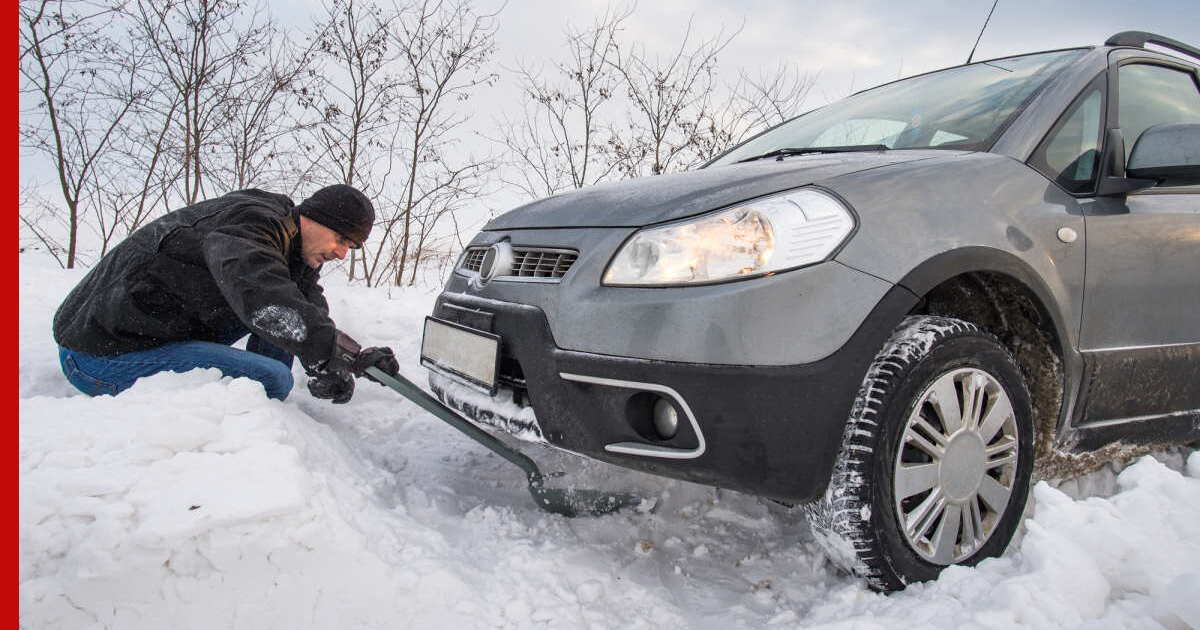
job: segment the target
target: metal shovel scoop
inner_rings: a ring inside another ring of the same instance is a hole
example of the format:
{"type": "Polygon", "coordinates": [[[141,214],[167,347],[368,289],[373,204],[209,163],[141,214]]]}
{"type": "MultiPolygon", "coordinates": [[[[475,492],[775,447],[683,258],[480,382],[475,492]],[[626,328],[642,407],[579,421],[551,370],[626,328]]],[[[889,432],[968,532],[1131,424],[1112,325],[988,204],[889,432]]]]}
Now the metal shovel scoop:
{"type": "Polygon", "coordinates": [[[568,517],[587,515],[598,516],[614,512],[623,508],[637,506],[642,503],[642,498],[628,493],[611,493],[588,489],[567,489],[545,487],[546,478],[533,460],[462,418],[435,398],[402,376],[392,376],[375,367],[367,367],[366,372],[372,377],[523,470],[527,478],[529,491],[538,507],[546,511],[568,517]]]}

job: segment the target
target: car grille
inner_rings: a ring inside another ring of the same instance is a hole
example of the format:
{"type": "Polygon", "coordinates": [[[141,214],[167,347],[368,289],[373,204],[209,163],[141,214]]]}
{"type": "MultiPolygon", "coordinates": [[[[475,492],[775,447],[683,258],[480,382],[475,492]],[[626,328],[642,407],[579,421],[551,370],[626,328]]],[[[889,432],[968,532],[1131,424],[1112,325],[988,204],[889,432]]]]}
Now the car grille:
{"type": "MultiPolygon", "coordinates": [[[[547,278],[554,279],[561,278],[567,273],[578,257],[578,251],[524,247],[513,247],[513,267],[511,272],[500,277],[537,278],[547,278]]],[[[468,248],[460,268],[468,271],[480,272],[487,248],[468,248]]]]}
{"type": "Polygon", "coordinates": [[[486,253],[486,249],[478,248],[474,248],[472,249],[468,249],[467,254],[461,268],[477,272],[480,270],[486,253]]]}

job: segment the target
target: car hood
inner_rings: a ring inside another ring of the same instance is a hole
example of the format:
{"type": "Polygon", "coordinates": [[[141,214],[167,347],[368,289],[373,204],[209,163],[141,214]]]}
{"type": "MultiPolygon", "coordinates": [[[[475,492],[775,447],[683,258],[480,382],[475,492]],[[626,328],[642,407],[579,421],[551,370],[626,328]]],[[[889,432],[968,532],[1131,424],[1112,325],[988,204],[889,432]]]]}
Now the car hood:
{"type": "Polygon", "coordinates": [[[831,179],[839,176],[888,165],[963,153],[944,150],[902,150],[898,151],[806,155],[781,159],[769,159],[674,174],[646,177],[599,185],[556,195],[521,206],[494,219],[485,226],[483,230],[504,230],[534,228],[639,227],[696,215],[753,198],[831,179]]]}

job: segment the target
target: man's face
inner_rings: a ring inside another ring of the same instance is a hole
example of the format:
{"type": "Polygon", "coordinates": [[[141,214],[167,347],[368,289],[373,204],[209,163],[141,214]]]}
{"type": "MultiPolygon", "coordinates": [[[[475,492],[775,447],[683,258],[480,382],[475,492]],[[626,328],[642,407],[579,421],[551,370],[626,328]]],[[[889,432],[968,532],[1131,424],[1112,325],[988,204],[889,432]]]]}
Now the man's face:
{"type": "Polygon", "coordinates": [[[335,259],[344,259],[350,249],[354,247],[354,243],[337,232],[304,216],[300,217],[302,257],[307,265],[315,269],[325,262],[335,259]]]}

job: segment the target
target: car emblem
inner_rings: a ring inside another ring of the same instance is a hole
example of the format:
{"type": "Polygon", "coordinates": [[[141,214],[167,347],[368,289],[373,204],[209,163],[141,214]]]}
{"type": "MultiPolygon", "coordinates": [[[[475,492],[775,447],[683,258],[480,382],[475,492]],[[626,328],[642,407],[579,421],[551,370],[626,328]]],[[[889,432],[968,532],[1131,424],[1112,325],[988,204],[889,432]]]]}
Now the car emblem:
{"type": "Polygon", "coordinates": [[[479,276],[480,284],[484,284],[499,276],[510,275],[514,258],[512,246],[506,241],[501,241],[488,248],[480,267],[479,276]]]}

